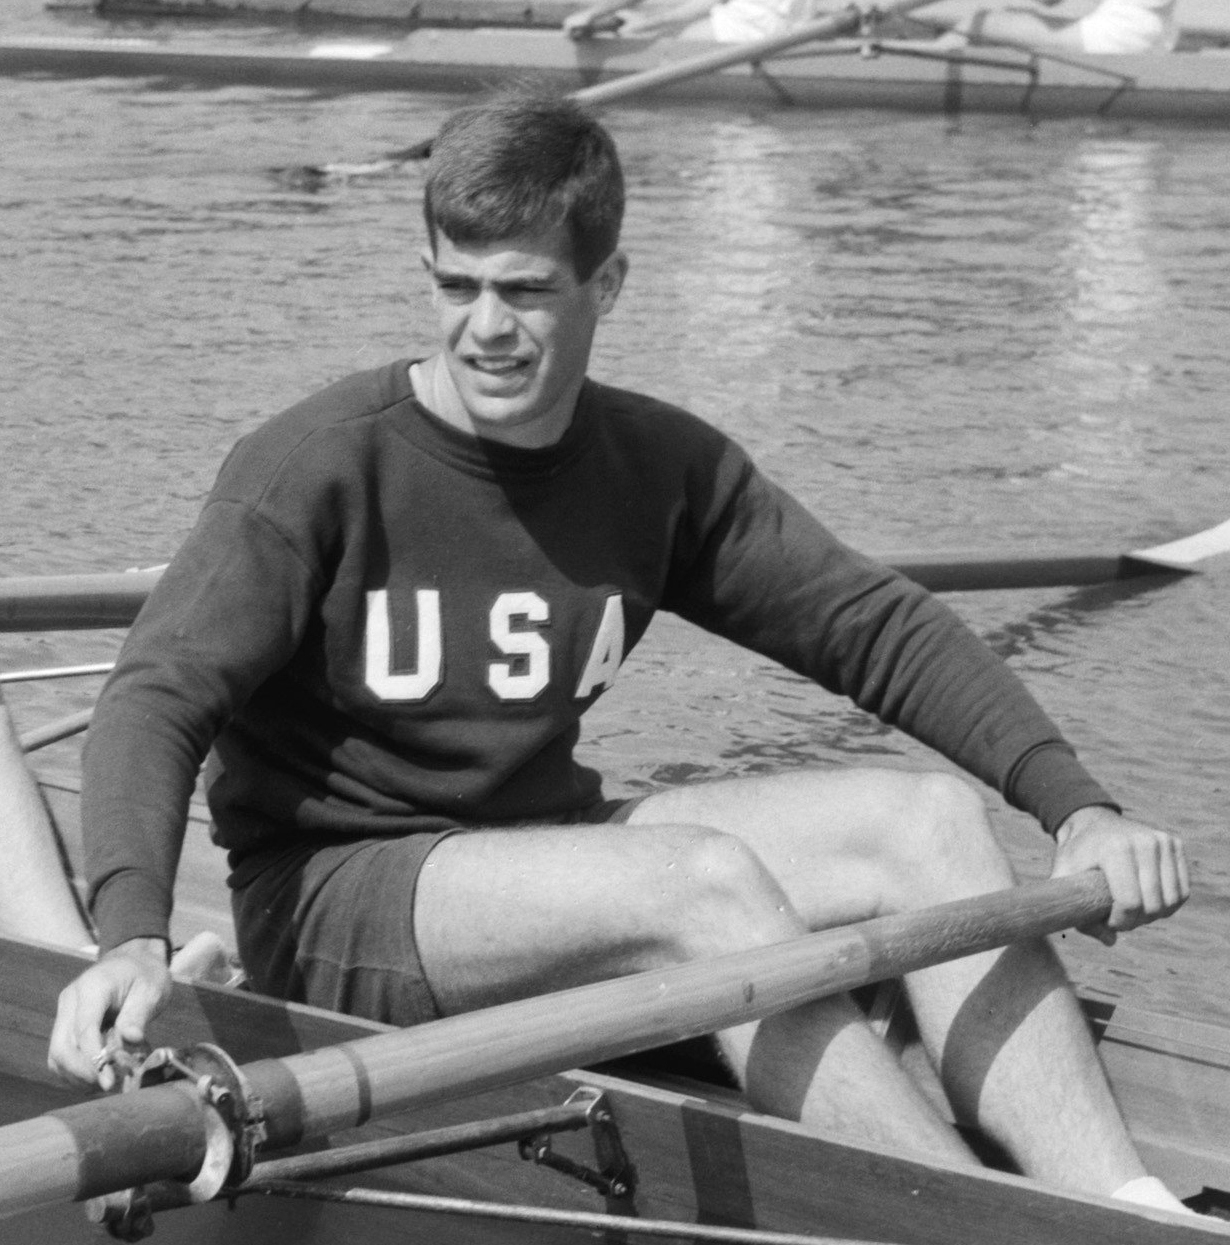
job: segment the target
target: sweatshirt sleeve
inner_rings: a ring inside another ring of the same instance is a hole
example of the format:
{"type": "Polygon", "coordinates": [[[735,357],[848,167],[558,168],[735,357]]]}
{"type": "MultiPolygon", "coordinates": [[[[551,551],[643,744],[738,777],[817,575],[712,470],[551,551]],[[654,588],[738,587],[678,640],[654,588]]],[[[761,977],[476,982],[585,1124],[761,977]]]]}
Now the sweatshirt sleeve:
{"type": "Polygon", "coordinates": [[[916,738],[1000,792],[1009,803],[1034,815],[1051,834],[1075,809],[1092,804],[1117,805],[1076,759],[1075,752],[1016,675],[948,608],[920,586],[841,543],[794,500],[737,454],[722,465],[703,526],[692,534],[685,573],[676,576],[672,607],[684,617],[784,664],[916,738]]]}
{"type": "Polygon", "coordinates": [[[188,804],[201,765],[218,731],[255,688],[289,659],[305,629],[315,588],[312,568],[276,527],[244,503],[215,497],[156,587],[131,630],[97,707],[84,754],[82,810],[88,897],[103,951],[137,936],[167,937],[174,880],[183,840],[188,804]]]}

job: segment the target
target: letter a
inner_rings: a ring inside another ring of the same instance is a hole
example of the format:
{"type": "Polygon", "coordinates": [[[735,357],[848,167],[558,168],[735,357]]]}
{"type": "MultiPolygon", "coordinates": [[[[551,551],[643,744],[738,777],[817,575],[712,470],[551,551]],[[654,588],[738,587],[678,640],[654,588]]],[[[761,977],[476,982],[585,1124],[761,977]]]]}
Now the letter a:
{"type": "Polygon", "coordinates": [[[600,686],[609,689],[613,684],[624,657],[625,628],[621,594],[611,594],[606,600],[603,615],[588,658],[575,693],[575,699],[583,699],[589,696],[600,686]]]}
{"type": "Polygon", "coordinates": [[[367,610],[365,634],[365,683],[380,699],[386,701],[418,701],[426,699],[440,684],[442,669],[441,614],[439,590],[427,589],[416,590],[417,626],[417,649],[415,669],[412,673],[395,673],[393,668],[392,627],[387,589],[368,591],[366,599],[367,610]]]}

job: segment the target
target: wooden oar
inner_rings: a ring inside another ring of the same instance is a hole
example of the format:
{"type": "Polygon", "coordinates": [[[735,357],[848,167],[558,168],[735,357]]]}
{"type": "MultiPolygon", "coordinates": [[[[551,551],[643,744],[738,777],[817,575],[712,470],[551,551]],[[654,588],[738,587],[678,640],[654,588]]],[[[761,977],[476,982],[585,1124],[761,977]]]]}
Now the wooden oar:
{"type": "MultiPolygon", "coordinates": [[[[807,23],[785,33],[746,43],[720,45],[712,51],[571,92],[568,97],[591,107],[605,106],[646,92],[742,64],[756,64],[809,42],[835,38],[858,30],[871,11],[850,3],[844,9],[807,23]]],[[[307,167],[299,172],[320,177],[360,173],[367,174],[383,172],[430,155],[433,138],[388,153],[381,160],[351,165],[339,163],[307,167]]],[[[933,0],[896,0],[874,10],[877,18],[901,15],[937,2],[933,0]]]]}
{"type": "Polygon", "coordinates": [[[1230,520],[1198,533],[1168,543],[1128,552],[1073,551],[1066,553],[1006,556],[1001,554],[968,552],[933,555],[893,555],[880,559],[935,592],[1055,587],[1077,587],[1145,576],[1179,576],[1197,573],[1199,561],[1230,550],[1230,520]]]}
{"type": "Polygon", "coordinates": [[[1127,552],[1076,551],[1050,555],[947,555],[910,559],[899,556],[888,560],[895,568],[934,591],[966,591],[1048,587],[1076,587],[1146,576],[1180,576],[1198,573],[1198,562],[1230,551],[1230,520],[1201,531],[1171,542],[1127,552]]]}
{"type": "MultiPolygon", "coordinates": [[[[280,1148],[384,1116],[612,1058],[770,1016],[826,995],[918,970],[947,960],[1103,919],[1110,911],[1109,889],[1101,872],[1089,872],[810,935],[790,942],[541,996],[244,1067],[248,1084],[263,1106],[268,1149],[280,1148]]],[[[187,1081],[77,1104],[38,1118],[0,1128],[0,1216],[68,1200],[83,1199],[152,1181],[195,1174],[207,1150],[205,1115],[187,1081]]]]}
{"type": "MultiPolygon", "coordinates": [[[[1230,551],[1230,525],[1230,521],[1170,543],[1128,552],[1108,550],[1075,550],[1054,554],[950,553],[935,555],[882,554],[878,559],[934,591],[968,591],[1039,587],[1075,587],[1139,576],[1196,574],[1199,561],[1230,551]]],[[[164,568],[158,567],[143,571],[46,577],[0,578],[0,632],[124,627],[131,623],[164,568]]]]}
{"type": "Polygon", "coordinates": [[[146,570],[98,574],[23,577],[0,580],[0,631],[25,631],[125,627],[131,623],[164,568],[155,567],[146,570]]]}

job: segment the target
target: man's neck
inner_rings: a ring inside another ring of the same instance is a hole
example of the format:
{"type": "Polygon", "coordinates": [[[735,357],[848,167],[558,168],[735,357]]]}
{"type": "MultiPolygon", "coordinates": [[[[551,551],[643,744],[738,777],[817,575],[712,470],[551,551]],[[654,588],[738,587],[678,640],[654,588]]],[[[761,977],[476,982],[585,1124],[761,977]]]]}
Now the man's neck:
{"type": "Polygon", "coordinates": [[[543,449],[555,444],[563,437],[571,423],[572,413],[558,419],[540,420],[532,424],[505,426],[487,424],[474,418],[457,393],[445,364],[438,354],[410,365],[409,376],[415,398],[425,408],[443,422],[477,438],[525,449],[543,449]]]}

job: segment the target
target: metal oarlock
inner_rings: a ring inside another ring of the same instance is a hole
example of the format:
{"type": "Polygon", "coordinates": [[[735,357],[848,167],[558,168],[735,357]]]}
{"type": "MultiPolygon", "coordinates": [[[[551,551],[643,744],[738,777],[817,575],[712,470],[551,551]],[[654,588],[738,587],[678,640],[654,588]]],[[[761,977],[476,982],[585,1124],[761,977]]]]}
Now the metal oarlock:
{"type": "Polygon", "coordinates": [[[583,1086],[571,1096],[566,1105],[583,1108],[594,1146],[595,1164],[592,1168],[558,1154],[554,1151],[550,1132],[538,1132],[519,1141],[519,1152],[522,1158],[578,1180],[594,1189],[605,1198],[617,1200],[629,1199],[634,1195],[636,1187],[636,1170],[626,1154],[606,1096],[596,1089],[583,1086]]]}
{"type": "Polygon", "coordinates": [[[265,1137],[262,1106],[237,1064],[219,1046],[203,1043],[181,1051],[160,1047],[138,1061],[122,1050],[109,1049],[103,1054],[121,1076],[121,1093],[178,1080],[190,1081],[200,1109],[205,1133],[205,1156],[198,1171],[189,1179],[160,1181],[92,1199],[85,1204],[88,1218],[105,1226],[114,1238],[135,1242],[152,1234],[155,1211],[211,1201],[226,1187],[241,1184],[251,1171],[258,1146],[265,1137]]]}

